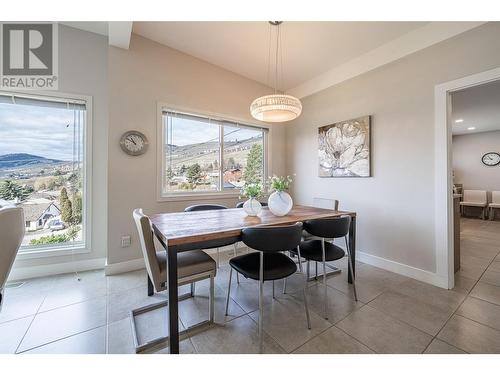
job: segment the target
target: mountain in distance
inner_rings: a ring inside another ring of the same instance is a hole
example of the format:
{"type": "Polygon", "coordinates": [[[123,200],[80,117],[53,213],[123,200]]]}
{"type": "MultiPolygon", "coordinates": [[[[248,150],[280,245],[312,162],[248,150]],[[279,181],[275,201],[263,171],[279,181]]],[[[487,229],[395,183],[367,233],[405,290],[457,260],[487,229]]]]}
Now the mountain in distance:
{"type": "Polygon", "coordinates": [[[4,169],[25,168],[41,166],[47,166],[60,164],[66,162],[62,160],[51,159],[40,156],[24,153],[15,153],[9,154],[0,155],[0,170],[4,169]]]}

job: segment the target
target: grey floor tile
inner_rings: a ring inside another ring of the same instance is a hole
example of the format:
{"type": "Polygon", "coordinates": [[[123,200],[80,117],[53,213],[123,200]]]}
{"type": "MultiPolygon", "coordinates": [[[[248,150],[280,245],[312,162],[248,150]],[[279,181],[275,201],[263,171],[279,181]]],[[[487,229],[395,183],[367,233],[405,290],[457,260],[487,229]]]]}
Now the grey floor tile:
{"type": "Polygon", "coordinates": [[[46,312],[37,314],[23,340],[18,350],[24,351],[89,330],[106,324],[106,297],[92,300],[60,308],[46,312]]]}
{"type": "Polygon", "coordinates": [[[460,307],[455,314],[457,314],[480,323],[496,329],[500,330],[500,305],[493,304],[483,300],[472,297],[468,297],[460,307]]]}
{"type": "Polygon", "coordinates": [[[78,281],[71,282],[68,280],[62,285],[58,285],[48,292],[39,311],[42,312],[65,306],[72,304],[77,303],[104,296],[106,295],[106,284],[99,281],[78,283],[78,281]]]}
{"type": "Polygon", "coordinates": [[[107,289],[108,293],[116,293],[140,287],[143,287],[145,291],[147,287],[147,275],[145,269],[140,270],[109,276],[107,278],[107,289]]]}
{"type": "Polygon", "coordinates": [[[493,269],[488,268],[483,275],[479,281],[498,286],[500,287],[500,272],[496,271],[492,268],[493,269]]]}
{"type": "Polygon", "coordinates": [[[342,331],[335,327],[331,327],[306,343],[293,352],[295,354],[364,354],[375,353],[364,345],[342,331]]]}
{"type": "Polygon", "coordinates": [[[500,286],[492,285],[493,284],[484,283],[480,281],[476,285],[472,291],[471,290],[470,296],[478,298],[495,304],[500,305],[500,286]]]}
{"type": "Polygon", "coordinates": [[[386,291],[369,303],[369,306],[374,308],[425,332],[431,335],[436,335],[446,322],[451,315],[451,311],[447,309],[442,309],[436,306],[420,301],[414,299],[406,295],[390,291],[386,291]]]}
{"type": "Polygon", "coordinates": [[[367,305],[352,313],[346,318],[337,324],[336,326],[366,345],[371,349],[379,353],[422,353],[432,340],[431,336],[411,326],[397,320],[367,305]]]}
{"type": "Polygon", "coordinates": [[[445,342],[438,339],[434,339],[425,351],[424,354],[468,354],[462,350],[455,347],[445,342]]]}
{"type": "MultiPolygon", "coordinates": [[[[341,320],[358,308],[364,305],[362,302],[357,302],[352,298],[332,287],[328,286],[327,291],[328,300],[327,307],[328,320],[332,325],[341,320]]],[[[320,316],[324,318],[324,286],[318,282],[317,284],[313,285],[306,289],[309,307],[313,311],[320,316]]],[[[303,299],[303,295],[302,291],[297,291],[291,295],[302,303],[303,299]]]]}
{"type": "MultiPolygon", "coordinates": [[[[305,311],[305,307],[303,302],[290,297],[281,297],[271,303],[264,305],[263,320],[264,331],[272,337],[285,351],[290,352],[294,350],[318,334],[332,325],[314,312],[310,310],[311,329],[308,329],[305,311]]],[[[258,310],[248,314],[257,324],[259,317],[258,310]]]]}
{"type": "Polygon", "coordinates": [[[477,280],[472,279],[461,276],[457,274],[455,274],[455,286],[452,290],[459,293],[466,294],[470,291],[475,284],[477,280]]]}
{"type": "Polygon", "coordinates": [[[14,354],[34,317],[32,316],[14,320],[0,324],[0,354],[14,354]]]}
{"type": "Polygon", "coordinates": [[[135,354],[135,349],[133,341],[133,337],[132,333],[130,317],[128,317],[121,320],[115,321],[108,325],[107,340],[107,353],[112,354],[135,354]]]}
{"type": "Polygon", "coordinates": [[[4,298],[4,303],[2,309],[0,313],[0,323],[36,314],[41,305],[45,298],[43,294],[26,293],[25,295],[20,294],[12,295],[6,294],[4,298]]]}
{"type": "Polygon", "coordinates": [[[23,352],[23,354],[106,354],[106,328],[105,326],[74,335],[33,349],[28,351],[23,352]]]}
{"type": "MultiPolygon", "coordinates": [[[[199,332],[195,332],[190,335],[191,341],[197,353],[214,354],[255,354],[259,352],[259,345],[258,326],[252,319],[245,315],[224,324],[218,324],[205,330],[199,332]]],[[[268,335],[264,332],[264,353],[273,354],[277,354],[284,353],[283,349],[268,335]]]]}
{"type": "Polygon", "coordinates": [[[492,353],[499,354],[500,352],[500,331],[491,328],[455,314],[449,321],[437,337],[442,340],[469,353],[484,354],[492,353]]]}

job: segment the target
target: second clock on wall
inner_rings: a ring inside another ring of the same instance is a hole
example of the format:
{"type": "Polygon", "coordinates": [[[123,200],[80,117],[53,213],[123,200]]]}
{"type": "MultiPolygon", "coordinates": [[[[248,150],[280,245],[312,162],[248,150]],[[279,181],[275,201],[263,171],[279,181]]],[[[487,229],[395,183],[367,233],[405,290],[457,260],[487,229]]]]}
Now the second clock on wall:
{"type": "Polygon", "coordinates": [[[120,140],[120,145],[123,151],[129,155],[136,156],[144,154],[147,150],[149,143],[147,137],[142,133],[138,131],[132,130],[133,131],[128,131],[123,134],[120,140]]]}

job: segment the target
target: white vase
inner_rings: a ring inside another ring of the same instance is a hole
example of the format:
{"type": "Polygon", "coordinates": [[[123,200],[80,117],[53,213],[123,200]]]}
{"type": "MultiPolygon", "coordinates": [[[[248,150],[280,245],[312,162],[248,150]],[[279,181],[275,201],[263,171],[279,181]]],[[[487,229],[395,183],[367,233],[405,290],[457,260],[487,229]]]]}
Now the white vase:
{"type": "Polygon", "coordinates": [[[276,216],[284,216],[288,214],[292,208],[293,204],[292,198],[287,192],[283,191],[276,191],[269,196],[268,203],[269,210],[276,216]]]}
{"type": "Polygon", "coordinates": [[[251,198],[244,202],[243,207],[244,211],[246,212],[248,216],[256,216],[260,213],[262,209],[262,205],[261,204],[258,200],[254,198],[251,198]]]}

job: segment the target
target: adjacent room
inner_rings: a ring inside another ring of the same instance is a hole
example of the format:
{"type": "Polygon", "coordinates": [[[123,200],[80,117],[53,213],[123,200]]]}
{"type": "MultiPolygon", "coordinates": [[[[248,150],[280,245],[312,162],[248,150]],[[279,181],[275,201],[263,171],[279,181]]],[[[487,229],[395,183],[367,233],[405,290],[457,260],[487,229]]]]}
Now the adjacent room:
{"type": "Polygon", "coordinates": [[[500,77],[499,22],[455,22],[286,21],[148,21],[16,23],[2,22],[4,57],[0,98],[0,348],[2,354],[243,354],[500,354],[500,77]],[[32,35],[40,35],[39,47],[19,52],[32,35]]]}

